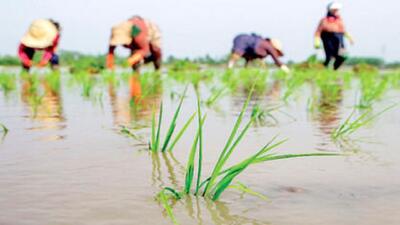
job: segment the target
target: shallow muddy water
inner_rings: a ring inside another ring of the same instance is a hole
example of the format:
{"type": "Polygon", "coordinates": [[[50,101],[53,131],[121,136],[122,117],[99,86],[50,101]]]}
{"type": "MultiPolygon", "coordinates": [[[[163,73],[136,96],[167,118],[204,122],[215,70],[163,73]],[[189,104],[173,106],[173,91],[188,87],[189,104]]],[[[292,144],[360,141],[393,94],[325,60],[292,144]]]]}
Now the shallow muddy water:
{"type": "MultiPolygon", "coordinates": [[[[46,91],[46,84],[40,83],[41,102],[36,105],[28,84],[21,78],[17,79],[17,89],[8,93],[0,92],[0,122],[10,130],[0,141],[0,224],[4,225],[131,224],[172,224],[164,209],[154,198],[165,185],[182,190],[184,183],[184,169],[196,127],[192,125],[172,153],[150,153],[147,149],[150,132],[152,105],[163,99],[165,117],[170,120],[179,100],[175,95],[183,91],[184,85],[171,80],[164,81],[160,93],[145,100],[142,107],[131,111],[128,84],[121,81],[119,86],[100,85],[95,87],[91,97],[83,97],[80,85],[70,85],[68,75],[62,75],[60,91],[46,91]],[[144,141],[132,139],[120,133],[121,126],[132,127],[144,141]]],[[[255,152],[277,134],[288,141],[273,151],[282,153],[325,152],[341,152],[347,156],[302,158],[262,163],[251,167],[237,178],[240,182],[269,197],[269,201],[228,189],[217,202],[191,197],[187,197],[173,205],[174,213],[180,224],[236,224],[307,225],[318,224],[365,225],[400,224],[400,150],[400,107],[395,107],[353,134],[350,139],[340,145],[331,141],[330,134],[351,112],[354,101],[355,91],[349,90],[342,91],[343,99],[325,110],[306,110],[311,88],[305,86],[286,103],[280,100],[281,91],[278,84],[272,84],[267,93],[254,97],[252,103],[257,101],[266,106],[281,106],[278,111],[271,112],[274,117],[252,127],[228,164],[236,162],[255,152]]],[[[222,96],[212,107],[203,107],[208,116],[204,126],[204,174],[209,174],[241,108],[247,93],[238,92],[222,96]]],[[[179,128],[196,109],[196,97],[191,87],[183,104],[182,118],[177,121],[179,128]]],[[[399,90],[391,90],[385,95],[384,99],[374,104],[374,110],[378,110],[400,100],[399,90]]],[[[208,84],[202,84],[199,89],[204,99],[210,95],[208,84]]]]}

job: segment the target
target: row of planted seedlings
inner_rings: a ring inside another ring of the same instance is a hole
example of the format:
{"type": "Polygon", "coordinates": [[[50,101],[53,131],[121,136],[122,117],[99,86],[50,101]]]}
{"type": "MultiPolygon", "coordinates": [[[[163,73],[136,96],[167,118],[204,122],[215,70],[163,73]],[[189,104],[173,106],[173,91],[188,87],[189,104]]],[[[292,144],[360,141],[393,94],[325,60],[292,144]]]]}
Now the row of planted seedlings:
{"type": "Polygon", "coordinates": [[[221,150],[219,157],[211,173],[207,175],[203,175],[203,156],[207,150],[202,148],[206,140],[205,133],[206,115],[203,111],[203,105],[204,101],[201,101],[198,89],[195,87],[197,103],[197,109],[181,127],[177,130],[177,125],[188,88],[187,86],[179,100],[178,105],[169,124],[163,124],[163,104],[161,101],[158,116],[153,112],[151,127],[151,135],[149,143],[149,150],[156,154],[159,153],[172,152],[176,145],[193,121],[197,123],[196,133],[193,138],[193,143],[188,150],[188,158],[185,170],[185,185],[182,187],[165,187],[157,194],[157,198],[165,209],[168,215],[175,224],[179,224],[174,215],[171,204],[181,199],[185,196],[192,195],[209,199],[216,201],[220,198],[223,192],[229,188],[234,188],[244,192],[258,196],[264,196],[255,192],[241,183],[233,184],[236,177],[247,169],[249,166],[270,161],[292,158],[316,156],[337,156],[337,153],[322,153],[318,152],[299,154],[278,154],[272,151],[277,147],[283,144],[286,140],[277,141],[277,137],[272,138],[269,142],[238,163],[228,166],[229,160],[234,153],[238,146],[244,139],[249,130],[256,121],[258,116],[259,110],[255,109],[251,111],[251,115],[247,122],[244,122],[246,115],[254,90],[253,86],[228,137],[224,146],[221,150]],[[167,132],[162,132],[164,128],[167,132]],[[161,133],[166,133],[162,137],[161,133]]]}
{"type": "MultiPolygon", "coordinates": [[[[299,90],[303,86],[308,85],[315,90],[309,99],[307,108],[311,113],[317,107],[329,105],[335,105],[342,101],[344,90],[351,90],[355,87],[359,89],[353,111],[343,121],[337,128],[332,130],[331,135],[333,142],[347,137],[352,133],[370,122],[392,107],[392,106],[385,108],[377,113],[373,113],[372,104],[381,99],[390,86],[396,87],[399,75],[395,72],[382,75],[375,71],[364,70],[339,72],[318,68],[295,68],[293,73],[286,74],[281,71],[270,74],[268,70],[253,68],[244,68],[246,69],[220,71],[216,72],[212,76],[209,71],[197,71],[195,76],[190,76],[190,70],[186,71],[170,71],[167,77],[182,83],[187,81],[197,87],[201,81],[207,82],[208,86],[212,86],[209,98],[204,101],[208,107],[213,105],[223,96],[229,92],[235,94],[239,89],[248,90],[251,88],[251,84],[257,77],[257,81],[253,87],[255,94],[262,95],[270,88],[272,83],[277,81],[283,84],[281,92],[281,99],[287,103],[299,90]],[[210,85],[210,83],[218,83],[219,78],[222,85],[210,85]]],[[[277,121],[270,112],[279,108],[266,109],[257,104],[253,109],[257,111],[254,121],[261,121],[268,117],[275,121],[277,121]]],[[[160,147],[164,152],[166,149],[171,137],[167,137],[165,143],[160,147]]],[[[153,141],[153,149],[157,149],[159,142],[153,141]]],[[[193,114],[185,127],[189,126],[189,122],[193,120],[193,114]]],[[[154,139],[156,140],[157,135],[153,135],[154,139]]],[[[158,115],[162,115],[161,111],[158,115]]],[[[176,123],[176,115],[174,119],[176,123]]]]}

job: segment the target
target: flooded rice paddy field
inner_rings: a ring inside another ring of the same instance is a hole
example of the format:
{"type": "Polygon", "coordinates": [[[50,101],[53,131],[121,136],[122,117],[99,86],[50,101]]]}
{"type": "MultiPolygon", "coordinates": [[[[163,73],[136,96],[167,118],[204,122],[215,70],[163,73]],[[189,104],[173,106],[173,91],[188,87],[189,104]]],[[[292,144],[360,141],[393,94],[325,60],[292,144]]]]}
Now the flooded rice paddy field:
{"type": "MultiPolygon", "coordinates": [[[[185,180],[185,167],[196,130],[195,122],[191,125],[171,153],[151,153],[148,148],[151,132],[152,111],[157,111],[162,99],[165,119],[170,121],[187,83],[194,83],[201,94],[203,112],[207,113],[204,129],[203,174],[209,174],[223,147],[249,91],[245,84],[259,76],[253,70],[247,78],[228,79],[219,75],[188,79],[189,73],[173,76],[166,73],[158,76],[148,72],[142,75],[142,98],[136,105],[130,96],[139,94],[129,86],[129,74],[103,75],[38,75],[33,79],[26,75],[13,75],[8,90],[4,84],[0,94],[0,122],[10,130],[0,140],[0,224],[10,225],[47,224],[67,225],[106,224],[173,224],[164,209],[155,196],[166,186],[182,190],[185,180]],[[135,139],[120,132],[125,126],[134,133],[135,139]]],[[[345,85],[346,79],[339,79],[337,86],[344,87],[334,93],[334,100],[324,101],[325,91],[312,84],[303,84],[290,91],[292,78],[275,78],[271,75],[265,84],[260,81],[250,103],[251,107],[259,104],[266,114],[253,125],[233,154],[228,164],[240,161],[256,151],[275,136],[289,140],[272,151],[279,153],[332,152],[344,155],[331,157],[309,157],[267,162],[253,165],[237,177],[237,181],[268,197],[268,201],[228,188],[216,202],[199,197],[187,196],[171,205],[179,224],[238,224],[305,225],[320,224],[363,225],[400,224],[400,151],[400,107],[394,106],[348,136],[332,139],[332,133],[352,112],[361,95],[359,78],[354,78],[345,85]]],[[[361,114],[366,110],[377,113],[399,101],[400,91],[389,83],[384,92],[367,107],[358,107],[355,114],[361,114]]],[[[196,110],[196,97],[193,86],[189,85],[177,126],[181,126],[196,110]]],[[[244,119],[249,120],[251,112],[249,108],[244,119]]],[[[168,128],[165,122],[163,132],[168,128]]]]}

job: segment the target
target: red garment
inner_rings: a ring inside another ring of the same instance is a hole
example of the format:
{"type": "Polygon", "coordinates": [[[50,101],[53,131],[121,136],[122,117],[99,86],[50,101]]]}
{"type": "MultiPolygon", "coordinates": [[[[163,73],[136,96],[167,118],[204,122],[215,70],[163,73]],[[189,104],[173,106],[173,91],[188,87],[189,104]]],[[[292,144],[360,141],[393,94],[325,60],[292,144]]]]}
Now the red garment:
{"type": "Polygon", "coordinates": [[[315,35],[316,37],[320,37],[322,32],[337,33],[344,33],[346,32],[345,28],[344,23],[341,17],[339,17],[327,16],[321,20],[316,31],[315,35]]]}
{"type": "MultiPolygon", "coordinates": [[[[51,58],[55,52],[57,48],[59,43],[60,35],[58,34],[54,40],[52,45],[46,48],[32,48],[35,50],[44,50],[44,52],[41,62],[45,62],[47,63],[51,58]]],[[[31,65],[31,59],[28,55],[25,50],[28,48],[33,49],[21,43],[19,46],[18,53],[19,57],[21,61],[24,65],[31,65]]]]}
{"type": "Polygon", "coordinates": [[[137,53],[141,54],[143,58],[149,55],[150,53],[150,44],[148,38],[148,29],[143,19],[139,17],[135,17],[131,19],[128,21],[132,22],[134,28],[135,25],[140,31],[140,33],[134,37],[133,38],[132,45],[130,46],[133,51],[134,49],[135,53],[137,53]]]}
{"type": "MultiPolygon", "coordinates": [[[[150,55],[150,45],[148,37],[148,29],[143,19],[139,17],[133,17],[133,18],[129,20],[132,24],[132,30],[136,25],[136,28],[140,30],[140,31],[136,36],[132,37],[132,43],[129,45],[124,45],[124,47],[131,49],[133,52],[138,53],[144,58],[150,55]]],[[[109,54],[114,54],[114,51],[116,46],[110,46],[109,50],[109,54]]]]}

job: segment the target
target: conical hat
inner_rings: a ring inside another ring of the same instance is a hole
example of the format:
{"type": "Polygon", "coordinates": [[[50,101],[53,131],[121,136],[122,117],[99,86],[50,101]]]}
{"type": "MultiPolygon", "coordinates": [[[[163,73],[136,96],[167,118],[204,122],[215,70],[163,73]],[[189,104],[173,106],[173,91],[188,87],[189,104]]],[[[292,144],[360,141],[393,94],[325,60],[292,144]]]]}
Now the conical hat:
{"type": "Polygon", "coordinates": [[[55,39],[58,33],[56,26],[50,21],[45,19],[40,19],[33,21],[28,30],[26,34],[22,37],[21,42],[23,44],[28,47],[35,48],[46,48],[52,46],[55,39]]]}
{"type": "Polygon", "coordinates": [[[110,40],[110,45],[116,46],[119,45],[127,45],[131,44],[132,40],[131,32],[132,30],[132,23],[128,21],[126,21],[116,25],[112,28],[112,32],[110,40]]]}

